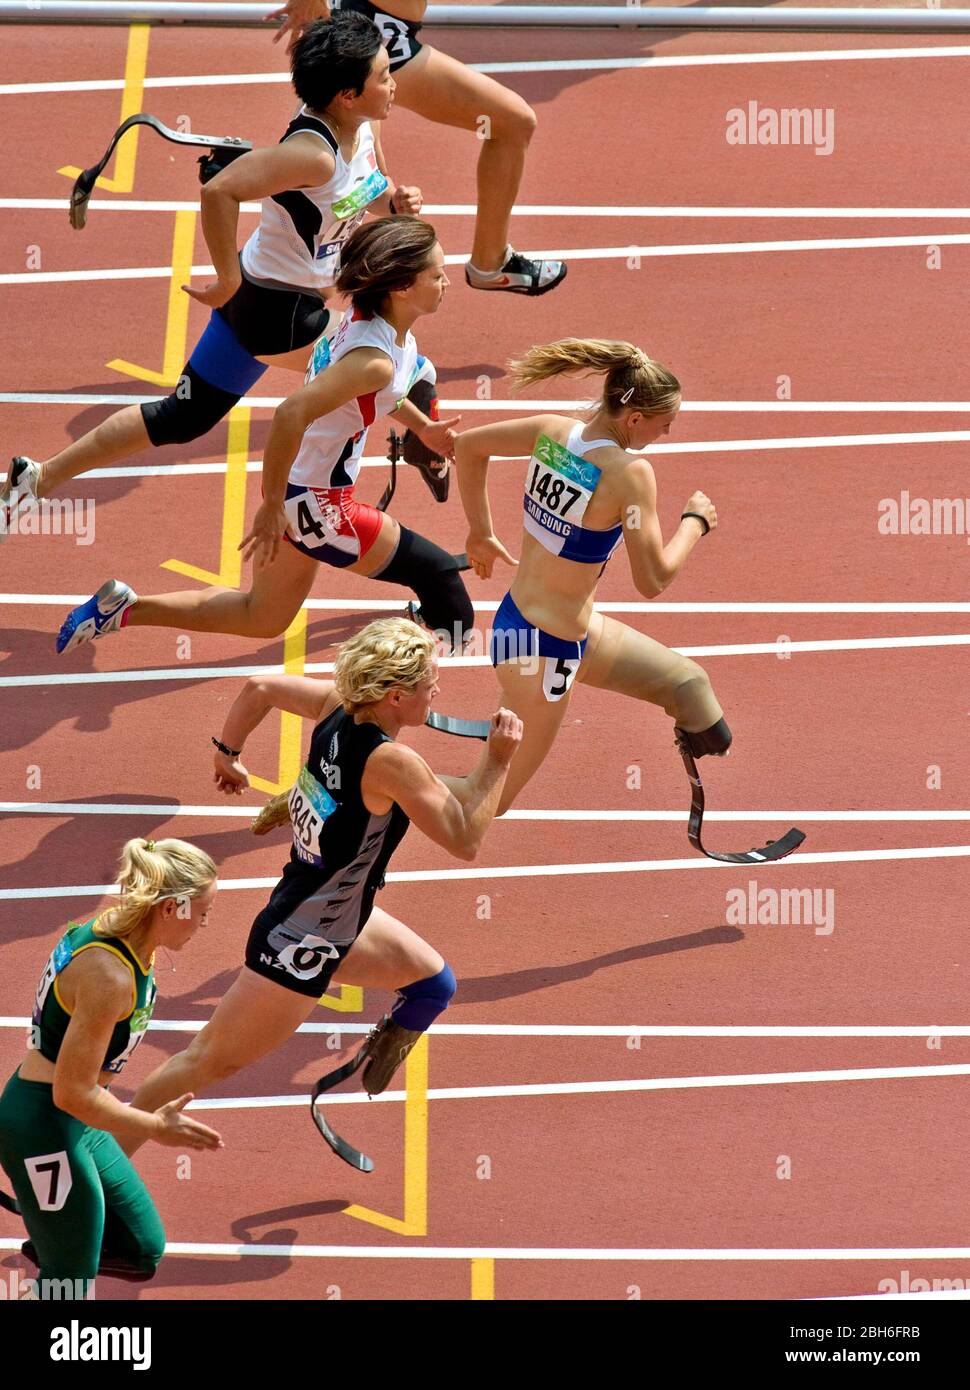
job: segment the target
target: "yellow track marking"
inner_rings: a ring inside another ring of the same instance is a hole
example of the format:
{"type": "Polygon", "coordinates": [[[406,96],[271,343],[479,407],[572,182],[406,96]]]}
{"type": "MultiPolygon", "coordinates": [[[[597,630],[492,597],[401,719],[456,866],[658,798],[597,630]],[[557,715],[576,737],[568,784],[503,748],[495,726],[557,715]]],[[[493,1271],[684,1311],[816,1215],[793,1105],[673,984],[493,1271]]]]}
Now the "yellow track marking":
{"type": "Polygon", "coordinates": [[[471,1300],[494,1300],[495,1261],[491,1258],[476,1258],[471,1260],[471,1300]]]}
{"type": "MultiPolygon", "coordinates": [[[[163,567],[207,584],[238,589],[241,577],[242,559],[239,549],[244,533],[247,477],[246,470],[251,412],[249,406],[241,405],[233,408],[228,418],[227,470],[224,483],[220,567],[217,573],[174,559],[163,562],[163,567]]],[[[274,793],[283,788],[265,783],[274,793]]],[[[291,782],[299,771],[298,766],[291,782]]]]}
{"type": "MultiPolygon", "coordinates": [[[[150,28],[149,24],[132,24],[129,29],[120,119],[119,124],[142,110],[143,86],[146,73],[150,28]]],[[[139,132],[137,125],[121,139],[114,155],[114,173],[112,177],[101,176],[97,179],[95,187],[118,193],[133,191],[139,132]]],[[[66,166],[59,169],[58,173],[75,180],[83,170],[74,166],[66,166]]]]}
{"type": "Polygon", "coordinates": [[[402,1235],[423,1237],[427,1232],[428,1148],[428,1035],[424,1034],[408,1056],[405,1073],[404,1160],[404,1218],[400,1219],[357,1205],[346,1208],[344,1214],[402,1235]]]}
{"type": "Polygon", "coordinates": [[[175,387],[178,383],[186,356],[188,321],[190,298],[181,288],[191,280],[197,214],[194,210],[176,211],[172,253],[172,271],[170,280],[163,354],[163,364],[160,372],[122,359],[114,359],[106,364],[109,368],[129,376],[163,387],[175,387]]]}

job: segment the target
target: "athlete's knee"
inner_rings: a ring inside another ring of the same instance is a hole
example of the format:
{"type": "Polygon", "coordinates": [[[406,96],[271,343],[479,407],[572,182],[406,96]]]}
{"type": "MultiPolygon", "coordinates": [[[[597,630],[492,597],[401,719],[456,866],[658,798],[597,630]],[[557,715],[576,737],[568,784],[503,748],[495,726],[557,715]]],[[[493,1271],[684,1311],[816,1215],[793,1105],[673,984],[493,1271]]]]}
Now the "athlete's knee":
{"type": "Polygon", "coordinates": [[[240,398],[239,394],[220,389],[203,379],[189,363],[185,368],[176,388],[170,395],[160,400],[143,403],[140,408],[150,442],[156,447],[172,444],[184,444],[203,436],[225,417],[240,398]]]}
{"type": "Polygon", "coordinates": [[[207,1030],[203,1029],[191,1042],[183,1055],[187,1066],[192,1071],[192,1085],[197,1088],[226,1079],[236,1074],[241,1068],[241,1064],[230,1056],[219,1041],[211,1036],[206,1036],[207,1030]]]}
{"type": "MultiPolygon", "coordinates": [[[[242,626],[247,636],[266,639],[274,638],[285,632],[295,613],[286,618],[266,606],[254,601],[253,593],[245,595],[245,617],[242,626]]],[[[289,544],[284,541],[280,544],[289,544]]]]}
{"type": "Polygon", "coordinates": [[[491,138],[502,139],[528,145],[534,134],[538,123],[536,113],[527,102],[516,94],[507,93],[512,99],[505,102],[491,115],[491,138]]]}
{"type": "Polygon", "coordinates": [[[712,694],[712,687],[710,679],[705,669],[696,662],[688,658],[680,658],[670,680],[672,710],[670,712],[676,716],[691,709],[712,694]]]}
{"type": "Polygon", "coordinates": [[[139,1237],[137,1249],[131,1261],[134,1267],[148,1278],[154,1275],[164,1255],[166,1242],[164,1229],[159,1220],[153,1230],[143,1234],[139,1237]]]}
{"type": "Polygon", "coordinates": [[[281,622],[270,615],[262,615],[257,611],[247,624],[246,634],[256,638],[270,639],[281,635],[286,630],[288,623],[281,622]]]}
{"type": "Polygon", "coordinates": [[[431,1024],[449,1005],[457,989],[457,983],[453,972],[447,962],[443,962],[441,969],[435,974],[398,989],[399,1000],[392,1011],[392,1018],[402,1027],[412,1031],[425,1031],[431,1024]]]}

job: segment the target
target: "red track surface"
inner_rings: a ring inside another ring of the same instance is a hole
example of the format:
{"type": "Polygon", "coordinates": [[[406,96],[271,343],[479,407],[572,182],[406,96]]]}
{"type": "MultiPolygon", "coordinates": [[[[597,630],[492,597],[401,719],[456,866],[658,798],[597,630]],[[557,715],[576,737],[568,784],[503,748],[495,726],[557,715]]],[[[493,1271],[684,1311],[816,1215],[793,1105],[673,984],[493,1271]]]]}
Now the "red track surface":
{"type": "MultiPolygon", "coordinates": [[[[173,1242],[591,1249],[962,1247],[967,1234],[965,1078],[930,1077],[717,1089],[431,1100],[426,1235],[401,1237],[343,1215],[352,1202],[402,1215],[401,1105],[340,1108],[339,1123],[379,1161],[367,1178],[331,1159],[300,1109],[235,1109],[214,1115],[228,1147],[178,1182],[171,1152],[149,1147],[140,1160],[173,1242]],[[791,1181],[775,1177],[780,1154],[791,1157],[791,1181]]],[[[935,1025],[963,1023],[965,858],[816,864],[796,858],[771,869],[466,879],[390,884],[383,903],[446,953],[461,981],[449,1024],[935,1025]],[[836,927],[727,925],[725,892],[755,878],[763,885],[835,889],[836,927]],[[478,894],[491,896],[491,920],[477,920],[478,894]]],[[[576,260],[562,289],[533,303],[470,294],[460,278],[420,344],[437,363],[444,400],[468,398],[524,345],[567,334],[630,337],[673,366],[692,400],[771,400],[784,374],[799,400],[966,399],[965,246],[944,246],[937,272],[915,246],[665,258],[576,260]]],[[[966,58],[510,75],[541,116],[520,201],[551,204],[958,206],[964,201],[957,122],[966,58]],[[836,153],[725,145],[724,111],[747,102],[836,110],[836,153]]],[[[961,494],[955,443],[874,444],[860,447],[656,456],[666,528],[697,485],[714,496],[722,523],[664,599],[702,602],[963,600],[964,537],[881,537],[874,522],[881,497],[961,494]]],[[[715,808],[936,809],[961,806],[969,770],[962,647],[704,657],[736,734],[735,754],[706,777],[715,808]],[[927,790],[929,766],[941,767],[941,789],[927,790]]],[[[214,727],[241,682],[229,678],[3,689],[2,796],[51,802],[214,803],[202,732],[214,727]],[[41,768],[42,787],[25,791],[28,768],[41,768]]],[[[621,1038],[432,1037],[432,1088],[970,1063],[970,1040],[948,1038],[937,1052],[919,1038],[644,1038],[638,1050],[621,1038]]],[[[73,495],[97,499],[98,544],[14,538],[0,550],[0,587],[7,593],[86,594],[113,573],[147,593],[183,586],[162,561],[218,565],[222,476],[80,480],[73,495]]],[[[104,367],[114,357],[160,366],[168,284],[161,279],[4,286],[0,392],[138,393],[144,388],[104,367]]],[[[498,1262],[496,1297],[643,1298],[807,1297],[872,1291],[900,1262],[508,1261],[498,1262]]],[[[685,783],[664,716],[579,687],[555,752],[521,798],[520,808],[684,809],[685,783]],[[627,788],[632,763],[642,767],[642,790],[627,788]]],[[[243,820],[12,815],[0,823],[5,888],[109,883],[118,845],[131,834],[182,834],[208,849],[228,879],[274,876],[284,858],[281,840],[254,843],[243,820]]],[[[469,1261],[170,1256],[140,1297],[329,1297],[468,1297],[469,1261]]],[[[547,249],[954,233],[963,221],[521,217],[513,225],[517,246],[547,249]]],[[[65,197],[62,163],[89,163],[118,118],[114,92],[1,97],[8,135],[7,198],[65,197]]],[[[78,237],[61,211],[0,210],[0,274],[22,272],[29,247],[40,246],[43,272],[170,263],[172,214],[98,212],[78,237]]],[[[904,39],[493,32],[438,35],[442,47],[470,61],[898,46],[904,39]]],[[[625,618],[676,646],[961,633],[966,615],[656,614],[625,618]]],[[[681,823],[500,822],[475,867],[688,858],[681,823]]],[[[61,607],[3,604],[0,676],[179,667],[175,632],[139,630],[58,661],[52,647],[61,607]]],[[[262,888],[225,892],[210,930],[160,981],[159,1019],[205,1019],[237,971],[249,923],[267,895],[262,888]]],[[[964,430],[968,416],[949,413],[682,414],[676,441],[964,430]]],[[[5,29],[4,83],[121,76],[124,30],[5,29]]],[[[163,120],[273,141],[288,107],[285,86],[152,89],[144,105],[163,120]]],[[[392,168],[439,204],[474,200],[472,141],[398,112],[385,133],[392,168]]],[[[42,960],[66,918],[95,910],[91,897],[5,902],[0,1015],[24,1016],[42,960]]],[[[151,33],[149,75],[283,70],[284,58],[263,33],[161,30],[151,33]]],[[[964,844],[961,823],[805,823],[811,853],[964,844]]],[[[45,456],[107,414],[105,406],[2,404],[4,450],[45,456]]],[[[303,1036],[222,1088],[224,1096],[303,1095],[319,1071],[324,1039],[303,1036]]],[[[193,162],[143,138],[132,199],[194,199],[193,162]]],[[[465,535],[458,504],[436,510],[417,479],[403,477],[394,512],[455,549],[465,535]]],[[[190,664],[207,667],[281,662],[282,643],[195,635],[190,664]]],[[[480,667],[446,671],[442,707],[482,715],[496,702],[493,675],[480,667]]],[[[326,662],[363,613],[310,612],[307,660],[326,662]]],[[[507,542],[518,536],[520,465],[497,463],[492,488],[497,527],[507,542]]],[[[134,464],[225,460],[225,429],[134,464]]],[[[322,570],[316,597],[385,599],[397,591],[322,570]]],[[[395,858],[395,871],[456,866],[415,831],[395,858]]],[[[468,751],[423,731],[413,740],[442,771],[468,765],[468,751]]],[[[279,730],[270,720],[252,741],[250,770],[275,777],[279,730]]],[[[785,827],[711,822],[712,844],[757,843],[785,827]]],[[[604,576],[600,599],[638,600],[622,555],[604,576]]],[[[153,1033],[134,1065],[133,1082],[186,1035],[153,1033]]],[[[470,218],[436,218],[448,254],[468,250],[470,218]]],[[[0,1074],[17,1065],[20,1032],[0,1028],[0,1074]]],[[[324,1022],[373,1020],[388,1001],[368,991],[363,1015],[319,1013],[324,1022]]],[[[248,457],[259,458],[270,418],[254,412],[248,457]]],[[[257,394],[284,395],[296,378],[270,372],[257,394]]],[[[475,600],[501,598],[505,575],[471,586],[475,600]]],[[[966,1270],[939,1260],[910,1270],[944,1278],[966,1270]]],[[[0,1239],[21,1237],[17,1222],[0,1212],[0,1239]]],[[[383,476],[365,473],[363,495],[377,495],[383,476]]],[[[189,344],[206,316],[191,306],[189,344]]]]}

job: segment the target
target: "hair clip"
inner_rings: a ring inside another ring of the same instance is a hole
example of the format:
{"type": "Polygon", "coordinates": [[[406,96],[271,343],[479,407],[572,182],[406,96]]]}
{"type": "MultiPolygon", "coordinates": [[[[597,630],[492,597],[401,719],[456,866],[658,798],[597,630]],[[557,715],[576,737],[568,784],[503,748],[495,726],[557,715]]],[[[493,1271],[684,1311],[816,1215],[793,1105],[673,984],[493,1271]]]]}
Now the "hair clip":
{"type": "Polygon", "coordinates": [[[144,848],[149,852],[154,852],[156,847],[156,843],[152,840],[144,840],[144,848]]]}
{"type": "Polygon", "coordinates": [[[634,387],[630,387],[621,397],[621,403],[625,405],[629,403],[634,393],[634,387]]]}

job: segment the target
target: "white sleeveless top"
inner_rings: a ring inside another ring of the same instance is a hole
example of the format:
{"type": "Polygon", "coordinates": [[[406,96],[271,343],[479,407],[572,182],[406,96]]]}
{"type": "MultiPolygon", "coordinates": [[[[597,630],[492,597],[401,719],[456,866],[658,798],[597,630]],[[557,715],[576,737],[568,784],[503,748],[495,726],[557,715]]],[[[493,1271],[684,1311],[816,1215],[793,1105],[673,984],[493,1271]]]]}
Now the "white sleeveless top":
{"type": "Polygon", "coordinates": [[[369,205],[388,189],[388,181],[378,167],[373,132],[369,123],[360,125],[356,150],[349,163],[343,159],[336,136],[325,123],[302,108],[282,136],[280,144],[298,133],[309,132],[321,140],[332,151],[337,165],[333,177],[324,185],[283,192],[262,200],[260,224],[241,249],[242,268],[248,279],[280,286],[320,291],[333,285],[339,273],[340,247],[361,222],[369,205]]]}
{"type": "Polygon", "coordinates": [[[314,344],[305,379],[308,383],[330,364],[356,348],[374,347],[391,359],[395,370],[392,381],[381,390],[355,398],[312,422],[306,430],[301,447],[289,474],[289,484],[324,489],[352,487],[358,476],[368,428],[375,419],[396,409],[406,396],[418,374],[416,342],[409,330],[403,347],[397,345],[395,329],[381,317],[361,318],[353,311],[341,324],[331,344],[324,335],[314,344]]]}

